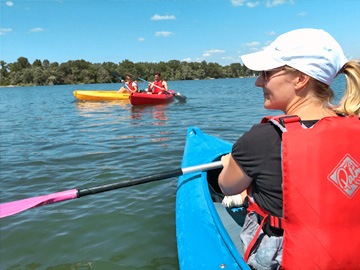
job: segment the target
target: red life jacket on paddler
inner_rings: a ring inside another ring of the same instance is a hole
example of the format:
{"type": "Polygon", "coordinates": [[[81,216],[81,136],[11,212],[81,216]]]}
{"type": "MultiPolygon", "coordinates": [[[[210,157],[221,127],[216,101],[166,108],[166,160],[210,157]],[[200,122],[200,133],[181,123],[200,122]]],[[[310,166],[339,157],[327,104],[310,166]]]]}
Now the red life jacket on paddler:
{"type": "Polygon", "coordinates": [[[162,92],[162,90],[158,88],[158,87],[163,88],[164,88],[162,84],[163,82],[163,80],[159,80],[161,81],[154,81],[154,87],[152,93],[157,94],[160,92],[162,92]],[[155,86],[159,86],[157,87],[155,86]]]}
{"type": "Polygon", "coordinates": [[[134,85],[135,86],[136,85],[137,87],[137,83],[133,81],[129,83],[127,81],[126,83],[127,85],[131,91],[135,91],[134,85]]]}
{"type": "Polygon", "coordinates": [[[279,127],[282,131],[282,160],[283,182],[283,217],[272,216],[269,212],[261,208],[248,197],[249,203],[248,212],[253,211],[264,217],[256,234],[245,253],[244,260],[246,261],[251,253],[264,222],[269,222],[271,226],[284,229],[282,258],[281,269],[360,269],[360,216],[358,212],[360,205],[360,117],[327,117],[320,120],[311,128],[307,128],[300,123],[300,118],[296,116],[284,116],[269,117],[263,118],[262,123],[271,122],[279,127]]]}

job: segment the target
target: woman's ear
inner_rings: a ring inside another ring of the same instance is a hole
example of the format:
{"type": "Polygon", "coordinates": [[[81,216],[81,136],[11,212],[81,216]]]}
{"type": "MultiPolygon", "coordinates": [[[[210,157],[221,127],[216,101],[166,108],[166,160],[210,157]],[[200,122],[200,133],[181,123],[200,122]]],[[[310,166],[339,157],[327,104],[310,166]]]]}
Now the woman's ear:
{"type": "Polygon", "coordinates": [[[300,90],[304,89],[304,87],[308,84],[310,80],[310,76],[307,75],[301,72],[298,72],[298,75],[296,76],[295,83],[295,90],[300,90]]]}

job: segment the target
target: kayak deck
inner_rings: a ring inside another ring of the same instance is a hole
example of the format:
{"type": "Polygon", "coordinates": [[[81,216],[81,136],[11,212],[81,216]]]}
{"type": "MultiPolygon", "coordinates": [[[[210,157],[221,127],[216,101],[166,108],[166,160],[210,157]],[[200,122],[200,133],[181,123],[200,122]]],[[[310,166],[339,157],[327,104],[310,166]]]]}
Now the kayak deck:
{"type": "Polygon", "coordinates": [[[73,92],[74,95],[77,99],[82,100],[125,100],[129,99],[129,93],[117,93],[117,91],[84,91],[78,90],[73,92]]]}
{"type": "MultiPolygon", "coordinates": [[[[217,207],[225,209],[221,204],[217,203],[214,194],[210,193],[209,185],[214,184],[213,191],[216,189],[221,198],[220,190],[217,185],[217,177],[221,170],[215,170],[213,171],[187,174],[179,177],[177,194],[176,199],[176,229],[179,261],[180,269],[250,269],[248,265],[243,261],[238,249],[238,241],[240,241],[240,237],[236,240],[231,238],[223,223],[222,219],[217,212],[217,207]]],[[[231,152],[232,144],[212,136],[205,134],[198,128],[188,128],[186,144],[182,164],[182,168],[220,160],[221,156],[231,152]]],[[[237,222],[233,220],[230,222],[237,222]]]]}
{"type": "Polygon", "coordinates": [[[155,94],[143,93],[139,93],[135,92],[130,94],[130,101],[132,105],[140,105],[155,104],[168,103],[173,101],[174,99],[174,94],[172,90],[169,95],[168,93],[165,94],[155,94]]]}

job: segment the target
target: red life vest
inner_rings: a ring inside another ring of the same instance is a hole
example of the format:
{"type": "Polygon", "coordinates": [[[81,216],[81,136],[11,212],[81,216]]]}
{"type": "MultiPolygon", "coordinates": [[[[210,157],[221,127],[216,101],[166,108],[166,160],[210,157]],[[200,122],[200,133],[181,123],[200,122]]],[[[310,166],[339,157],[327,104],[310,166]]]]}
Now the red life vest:
{"type": "Polygon", "coordinates": [[[248,210],[256,212],[264,217],[257,233],[245,253],[244,260],[247,261],[264,222],[269,222],[273,226],[284,229],[283,242],[283,249],[281,269],[360,269],[360,216],[358,212],[360,205],[360,119],[356,117],[327,117],[322,119],[311,128],[307,128],[300,123],[300,118],[296,116],[283,116],[263,118],[262,124],[270,121],[280,127],[282,131],[283,206],[283,217],[275,217],[250,200],[248,210]]]}
{"type": "Polygon", "coordinates": [[[135,89],[133,85],[134,83],[137,87],[137,83],[133,81],[129,83],[127,81],[126,84],[129,88],[131,91],[135,91],[135,89]]]}
{"type": "Polygon", "coordinates": [[[155,94],[159,94],[157,93],[162,92],[162,90],[158,88],[158,87],[163,88],[164,88],[162,84],[163,82],[163,80],[159,80],[161,81],[154,81],[154,87],[152,92],[155,94]],[[155,86],[159,86],[157,87],[155,86]]]}

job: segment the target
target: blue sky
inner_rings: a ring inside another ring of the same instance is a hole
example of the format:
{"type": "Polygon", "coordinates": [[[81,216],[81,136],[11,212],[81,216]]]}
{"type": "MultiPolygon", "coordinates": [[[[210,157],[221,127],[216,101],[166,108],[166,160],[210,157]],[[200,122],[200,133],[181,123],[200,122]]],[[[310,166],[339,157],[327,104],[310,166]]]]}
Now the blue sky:
{"type": "Polygon", "coordinates": [[[240,55],[260,50],[266,46],[279,35],[288,31],[300,28],[317,28],[326,30],[339,42],[348,58],[353,59],[360,57],[360,35],[359,26],[360,0],[329,1],[321,0],[314,1],[286,0],[256,1],[250,0],[175,0],[171,1],[163,0],[87,0],[0,0],[0,59],[8,63],[15,62],[19,56],[27,57],[31,64],[35,59],[63,62],[81,59],[94,63],[110,62],[119,63],[126,59],[135,62],[155,62],[175,60],[216,62],[222,65],[240,62],[240,55]]]}

